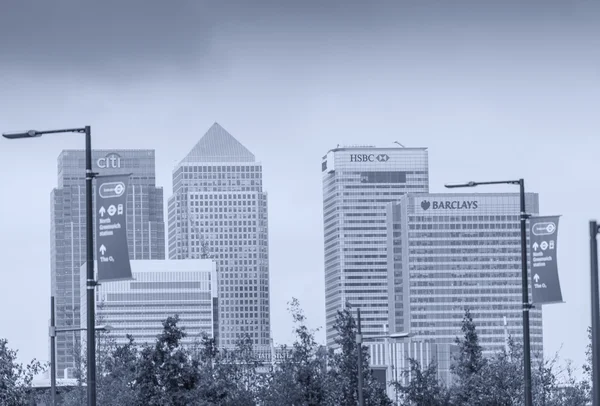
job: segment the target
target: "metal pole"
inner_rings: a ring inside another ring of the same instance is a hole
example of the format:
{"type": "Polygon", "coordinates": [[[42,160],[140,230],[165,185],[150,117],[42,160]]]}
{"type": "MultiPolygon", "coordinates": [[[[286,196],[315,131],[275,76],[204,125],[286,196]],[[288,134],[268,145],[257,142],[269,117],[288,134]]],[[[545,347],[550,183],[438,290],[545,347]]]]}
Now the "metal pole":
{"type": "Polygon", "coordinates": [[[524,372],[525,406],[533,406],[532,398],[531,377],[531,362],[530,337],[529,312],[530,308],[528,288],[527,255],[526,226],[526,221],[528,216],[526,212],[525,201],[525,194],[524,179],[519,179],[520,191],[520,216],[521,240],[522,283],[523,328],[524,372]]]}
{"type": "Polygon", "coordinates": [[[593,406],[600,406],[600,326],[600,308],[599,289],[598,266],[598,251],[597,242],[598,226],[596,221],[590,221],[590,251],[591,273],[591,315],[592,319],[591,323],[592,329],[591,335],[592,347],[592,390],[593,406]]]}
{"type": "Polygon", "coordinates": [[[56,354],[55,331],[55,300],[54,296],[51,296],[51,301],[50,336],[50,352],[51,350],[50,359],[50,370],[51,392],[51,406],[56,406],[56,354]]]}
{"type": "Polygon", "coordinates": [[[87,271],[87,384],[88,406],[96,406],[96,373],[95,350],[95,290],[94,267],[93,217],[92,182],[94,175],[92,170],[91,130],[90,126],[85,126],[86,184],[86,229],[87,253],[86,257],[87,271]]]}
{"type": "Polygon", "coordinates": [[[357,353],[358,357],[357,361],[358,381],[358,386],[357,390],[358,394],[358,406],[364,406],[363,390],[362,357],[362,342],[361,321],[360,308],[357,308],[357,333],[356,337],[357,347],[357,353]]]}

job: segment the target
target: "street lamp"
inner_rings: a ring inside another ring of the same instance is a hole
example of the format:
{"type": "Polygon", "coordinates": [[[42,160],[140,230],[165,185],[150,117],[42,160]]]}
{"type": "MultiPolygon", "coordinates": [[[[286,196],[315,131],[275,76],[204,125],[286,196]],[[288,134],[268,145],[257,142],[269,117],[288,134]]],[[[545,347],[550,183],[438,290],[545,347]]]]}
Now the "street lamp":
{"type": "MultiPolygon", "coordinates": [[[[76,133],[85,134],[86,186],[86,242],[87,286],[87,389],[88,406],[96,406],[96,375],[95,352],[95,336],[94,332],[95,324],[95,301],[94,292],[96,284],[94,276],[93,221],[92,180],[96,174],[92,172],[91,131],[91,126],[84,126],[86,127],[55,130],[50,130],[42,131],[32,130],[25,132],[5,133],[1,134],[8,139],[23,139],[39,137],[45,134],[70,133],[76,133]]],[[[51,358],[55,356],[51,353],[51,358]]]]}
{"type": "Polygon", "coordinates": [[[529,302],[528,283],[527,260],[526,231],[526,219],[531,216],[526,213],[524,179],[517,180],[498,181],[482,182],[470,182],[459,184],[446,184],[445,188],[458,188],[475,187],[481,185],[489,185],[504,184],[519,185],[520,189],[520,217],[521,239],[521,254],[522,276],[522,301],[523,323],[524,361],[525,406],[532,406],[531,375],[530,333],[529,316],[529,311],[531,307],[529,302]]]}
{"type": "MultiPolygon", "coordinates": [[[[386,387],[387,385],[388,378],[391,383],[394,371],[397,371],[398,365],[394,368],[392,360],[392,345],[391,340],[402,339],[412,337],[414,334],[411,332],[402,332],[398,333],[395,333],[380,335],[364,337],[363,336],[362,341],[373,341],[381,339],[384,339],[385,345],[385,351],[387,355],[386,378],[386,387]]],[[[384,325],[384,331],[387,331],[387,325],[384,325]]],[[[397,391],[396,393],[396,402],[397,400],[397,391]]],[[[397,373],[396,376],[397,379],[397,373]]]]}
{"type": "MultiPolygon", "coordinates": [[[[357,393],[358,395],[358,406],[364,406],[363,384],[362,363],[362,345],[363,341],[369,341],[379,339],[385,339],[386,341],[390,339],[395,339],[411,337],[414,334],[404,332],[373,336],[363,337],[362,333],[361,320],[360,308],[357,308],[357,331],[356,338],[358,359],[357,357],[358,383],[357,393]]],[[[390,366],[391,362],[389,362],[390,366]]]]}

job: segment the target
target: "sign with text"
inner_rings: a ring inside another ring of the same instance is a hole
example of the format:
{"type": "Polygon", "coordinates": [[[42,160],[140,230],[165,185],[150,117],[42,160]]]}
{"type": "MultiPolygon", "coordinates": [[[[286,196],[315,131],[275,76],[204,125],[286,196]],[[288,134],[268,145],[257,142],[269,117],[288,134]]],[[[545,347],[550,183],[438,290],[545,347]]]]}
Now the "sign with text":
{"type": "Polygon", "coordinates": [[[435,210],[476,210],[479,206],[479,201],[451,201],[437,200],[439,201],[422,200],[420,205],[422,210],[426,211],[430,209],[435,210]]]}
{"type": "Polygon", "coordinates": [[[529,247],[531,263],[532,304],[541,304],[558,303],[563,302],[559,279],[557,263],[557,240],[559,216],[549,216],[547,217],[531,217],[529,221],[530,233],[530,242],[529,247]]]}
{"type": "Polygon", "coordinates": [[[132,279],[131,269],[128,250],[126,208],[130,175],[96,176],[95,206],[96,214],[96,254],[98,270],[98,281],[111,281],[132,279]]]}

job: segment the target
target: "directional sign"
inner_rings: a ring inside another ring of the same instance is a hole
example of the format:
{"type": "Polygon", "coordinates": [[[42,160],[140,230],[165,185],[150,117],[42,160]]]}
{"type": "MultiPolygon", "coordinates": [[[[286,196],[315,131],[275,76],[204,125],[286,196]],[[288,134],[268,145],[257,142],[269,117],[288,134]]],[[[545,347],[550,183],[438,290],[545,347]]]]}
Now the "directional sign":
{"type": "Polygon", "coordinates": [[[126,213],[123,209],[127,202],[127,192],[129,180],[129,175],[96,176],[96,207],[98,211],[96,218],[96,237],[98,276],[98,281],[111,281],[132,279],[127,240],[127,224],[126,213]]]}
{"type": "Polygon", "coordinates": [[[530,252],[531,268],[532,302],[535,304],[546,304],[563,302],[559,279],[557,264],[557,237],[559,216],[551,216],[549,217],[534,217],[530,218],[530,252]]]}

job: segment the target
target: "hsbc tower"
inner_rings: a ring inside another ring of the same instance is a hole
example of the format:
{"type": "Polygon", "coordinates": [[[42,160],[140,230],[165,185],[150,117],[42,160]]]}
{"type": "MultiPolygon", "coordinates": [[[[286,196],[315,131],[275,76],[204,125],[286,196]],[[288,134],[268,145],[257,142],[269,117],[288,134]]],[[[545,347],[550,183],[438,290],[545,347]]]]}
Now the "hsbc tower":
{"type": "Polygon", "coordinates": [[[396,201],[408,193],[429,193],[428,153],[426,148],[350,146],[332,149],[323,157],[322,162],[325,268],[326,324],[327,345],[333,345],[336,333],[333,327],[337,312],[348,303],[354,308],[361,307],[363,333],[365,337],[385,334],[388,323],[388,289],[386,211],[388,203],[396,201]]]}

